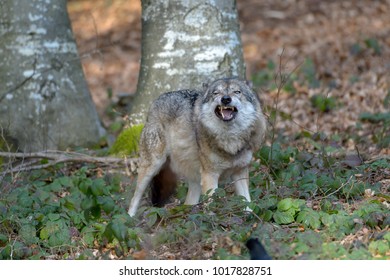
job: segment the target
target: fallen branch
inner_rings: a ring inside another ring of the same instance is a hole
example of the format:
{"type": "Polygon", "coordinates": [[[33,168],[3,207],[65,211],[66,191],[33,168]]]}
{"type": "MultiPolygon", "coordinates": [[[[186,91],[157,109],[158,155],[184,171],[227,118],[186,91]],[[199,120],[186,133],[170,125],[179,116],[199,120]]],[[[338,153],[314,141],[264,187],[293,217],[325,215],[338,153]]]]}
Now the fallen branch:
{"type": "Polygon", "coordinates": [[[14,167],[7,169],[0,174],[3,175],[11,173],[35,170],[40,169],[44,169],[56,165],[60,163],[90,163],[102,165],[117,165],[125,167],[130,167],[131,172],[135,172],[138,158],[128,158],[106,157],[96,157],[80,153],[73,152],[53,151],[47,151],[43,152],[27,153],[22,153],[0,152],[0,157],[3,157],[11,159],[19,159],[23,162],[14,167]],[[50,162],[42,164],[36,164],[41,161],[30,161],[34,159],[44,159],[50,162]],[[25,160],[29,160],[26,164],[25,160]]]}
{"type": "Polygon", "coordinates": [[[383,160],[381,159],[386,160],[390,160],[390,155],[379,155],[372,157],[372,158],[365,161],[364,163],[366,164],[370,164],[376,161],[383,160]]]}

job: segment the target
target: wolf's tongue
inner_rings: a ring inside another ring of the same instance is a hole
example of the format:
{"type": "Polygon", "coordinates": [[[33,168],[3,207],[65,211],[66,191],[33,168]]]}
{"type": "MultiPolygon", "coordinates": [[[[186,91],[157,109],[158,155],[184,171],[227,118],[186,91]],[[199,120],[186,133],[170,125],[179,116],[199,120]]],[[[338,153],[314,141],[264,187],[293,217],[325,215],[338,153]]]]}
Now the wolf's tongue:
{"type": "Polygon", "coordinates": [[[233,110],[229,109],[221,109],[221,114],[224,120],[228,120],[232,118],[233,110]]]}

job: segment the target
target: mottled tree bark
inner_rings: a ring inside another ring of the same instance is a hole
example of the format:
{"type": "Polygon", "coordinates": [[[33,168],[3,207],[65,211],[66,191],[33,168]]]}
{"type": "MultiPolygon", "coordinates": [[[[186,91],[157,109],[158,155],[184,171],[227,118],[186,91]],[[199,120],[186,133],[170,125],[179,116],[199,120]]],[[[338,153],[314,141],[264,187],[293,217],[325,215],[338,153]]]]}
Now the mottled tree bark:
{"type": "Polygon", "coordinates": [[[215,0],[211,1],[195,0],[158,0],[150,1],[142,0],[142,53],[141,66],[136,97],[132,107],[131,122],[136,123],[143,122],[150,102],[163,92],[187,88],[200,89],[201,85],[217,78],[237,76],[245,79],[245,71],[236,5],[235,0],[215,0]]]}
{"type": "Polygon", "coordinates": [[[65,149],[71,146],[86,146],[97,142],[104,132],[88,90],[79,59],[66,8],[66,0],[0,0],[0,129],[5,132],[9,138],[13,139],[17,149],[25,151],[31,151],[51,149],[65,149]]]}

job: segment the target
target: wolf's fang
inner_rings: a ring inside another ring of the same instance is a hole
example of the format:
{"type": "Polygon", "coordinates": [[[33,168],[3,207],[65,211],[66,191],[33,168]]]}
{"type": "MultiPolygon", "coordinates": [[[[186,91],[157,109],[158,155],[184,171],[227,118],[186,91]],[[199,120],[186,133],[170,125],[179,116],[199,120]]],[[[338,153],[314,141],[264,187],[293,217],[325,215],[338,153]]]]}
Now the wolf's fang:
{"type": "Polygon", "coordinates": [[[223,108],[224,107],[220,106],[220,112],[224,120],[225,117],[223,113],[223,108]]]}

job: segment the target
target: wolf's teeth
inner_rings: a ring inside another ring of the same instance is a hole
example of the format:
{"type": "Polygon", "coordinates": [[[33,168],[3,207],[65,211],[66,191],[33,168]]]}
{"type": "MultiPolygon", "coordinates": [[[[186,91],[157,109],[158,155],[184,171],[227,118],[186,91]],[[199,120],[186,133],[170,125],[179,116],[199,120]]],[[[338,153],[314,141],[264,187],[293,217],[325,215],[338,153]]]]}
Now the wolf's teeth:
{"type": "Polygon", "coordinates": [[[220,112],[223,118],[225,118],[223,113],[223,109],[221,105],[220,110],[220,112]]]}

